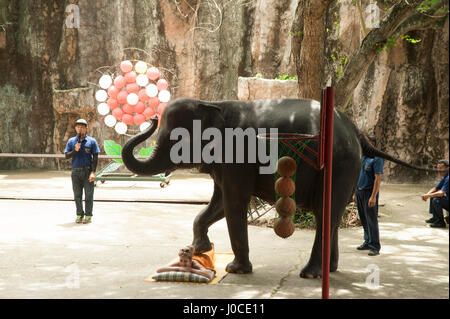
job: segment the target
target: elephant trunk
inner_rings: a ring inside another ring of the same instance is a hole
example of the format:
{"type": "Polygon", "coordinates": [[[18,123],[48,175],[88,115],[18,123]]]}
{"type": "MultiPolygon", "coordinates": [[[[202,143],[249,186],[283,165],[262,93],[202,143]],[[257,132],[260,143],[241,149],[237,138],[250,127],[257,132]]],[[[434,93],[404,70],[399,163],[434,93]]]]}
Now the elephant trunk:
{"type": "Polygon", "coordinates": [[[143,142],[147,139],[153,134],[157,127],[158,123],[158,118],[155,117],[151,119],[151,124],[149,128],[145,131],[141,133],[134,136],[127,141],[124,146],[121,154],[123,162],[128,169],[132,172],[139,175],[155,175],[161,173],[166,172],[167,168],[167,163],[165,164],[157,155],[158,145],[154,147],[152,154],[148,159],[144,160],[140,160],[135,157],[133,153],[135,147],[139,144],[143,142]]]}

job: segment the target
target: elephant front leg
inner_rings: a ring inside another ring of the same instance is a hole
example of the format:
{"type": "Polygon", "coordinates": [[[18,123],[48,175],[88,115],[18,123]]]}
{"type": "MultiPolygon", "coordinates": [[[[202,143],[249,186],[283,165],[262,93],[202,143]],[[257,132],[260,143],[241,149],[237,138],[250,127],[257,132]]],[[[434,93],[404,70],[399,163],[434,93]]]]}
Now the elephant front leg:
{"type": "Polygon", "coordinates": [[[233,252],[235,256],[234,260],[226,266],[226,272],[243,274],[252,272],[252,265],[249,259],[248,233],[247,218],[247,205],[244,204],[240,205],[225,205],[225,212],[230,240],[233,252]]]}
{"type": "MultiPolygon", "coordinates": [[[[252,265],[249,259],[248,230],[247,217],[247,211],[251,196],[250,187],[245,185],[245,182],[240,183],[238,181],[228,185],[224,190],[224,212],[227,223],[230,240],[233,252],[235,256],[234,260],[226,266],[226,272],[243,274],[252,272],[252,265]]],[[[239,176],[245,176],[244,174],[239,176]]]]}
{"type": "Polygon", "coordinates": [[[207,207],[200,212],[196,217],[194,221],[193,228],[193,240],[192,244],[197,252],[205,252],[211,250],[212,248],[209,238],[207,234],[210,226],[224,217],[224,211],[222,199],[222,192],[218,185],[215,183],[213,195],[210,202],[207,207]]]}

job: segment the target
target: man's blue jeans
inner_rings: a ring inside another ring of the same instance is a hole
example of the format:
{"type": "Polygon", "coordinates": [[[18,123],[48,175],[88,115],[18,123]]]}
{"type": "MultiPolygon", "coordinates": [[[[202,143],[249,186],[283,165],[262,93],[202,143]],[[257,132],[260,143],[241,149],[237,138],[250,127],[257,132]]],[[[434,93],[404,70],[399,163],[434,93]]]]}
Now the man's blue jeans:
{"type": "Polygon", "coordinates": [[[86,168],[84,169],[72,169],[72,173],[71,175],[74,198],[76,206],[76,214],[80,216],[92,216],[93,206],[94,182],[89,182],[90,168],[86,168]],[[83,188],[85,195],[85,211],[83,208],[82,200],[83,188]]]}
{"type": "Polygon", "coordinates": [[[366,245],[371,249],[376,251],[380,251],[381,247],[379,235],[378,216],[378,202],[379,194],[377,194],[375,207],[368,207],[369,199],[372,193],[372,190],[356,190],[356,194],[355,194],[359,216],[362,225],[364,230],[364,245],[366,245]]]}
{"type": "Polygon", "coordinates": [[[449,210],[449,200],[447,197],[443,196],[444,197],[435,197],[430,199],[430,203],[429,212],[433,215],[433,219],[434,219],[436,223],[445,224],[443,213],[443,209],[449,210]]]}

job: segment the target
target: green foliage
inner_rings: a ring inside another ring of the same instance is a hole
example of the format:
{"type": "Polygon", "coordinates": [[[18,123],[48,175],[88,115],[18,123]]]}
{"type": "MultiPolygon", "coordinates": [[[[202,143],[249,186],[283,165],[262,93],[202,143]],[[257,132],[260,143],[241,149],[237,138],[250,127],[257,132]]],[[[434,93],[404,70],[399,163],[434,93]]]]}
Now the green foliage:
{"type": "Polygon", "coordinates": [[[348,62],[348,58],[344,55],[342,55],[337,51],[336,50],[331,54],[331,58],[335,67],[336,71],[336,75],[337,79],[341,78],[343,74],[345,67],[346,66],[348,62]]]}
{"type": "MultiPolygon", "coordinates": [[[[105,140],[104,143],[104,148],[107,155],[114,156],[121,156],[122,146],[118,144],[111,140],[105,140]]],[[[112,160],[118,163],[123,163],[122,159],[114,159],[112,160]]]]}
{"type": "MultiPolygon", "coordinates": [[[[415,9],[421,13],[425,13],[431,10],[435,9],[435,7],[442,1],[440,0],[425,0],[420,3],[420,5],[415,9]]],[[[440,10],[436,11],[440,13],[444,13],[448,12],[448,10],[442,9],[440,10]]]]}
{"type": "Polygon", "coordinates": [[[274,78],[277,80],[295,80],[295,81],[297,80],[297,76],[296,75],[294,76],[289,76],[289,74],[285,74],[283,75],[282,75],[278,77],[274,78]]]}
{"type": "Polygon", "coordinates": [[[416,39],[412,38],[408,35],[405,35],[401,36],[401,38],[410,43],[415,44],[421,42],[421,39],[416,39]]]}
{"type": "MultiPolygon", "coordinates": [[[[393,36],[392,36],[390,37],[389,37],[384,45],[380,44],[381,43],[376,43],[376,52],[379,53],[383,51],[385,49],[388,51],[390,48],[391,47],[398,44],[397,40],[396,42],[393,36]]],[[[406,34],[407,35],[401,35],[400,38],[412,44],[416,44],[422,41],[420,40],[422,39],[415,39],[406,34]]]]}
{"type": "Polygon", "coordinates": [[[377,43],[375,44],[376,48],[376,52],[379,53],[383,51],[385,48],[387,51],[389,50],[391,46],[396,45],[399,43],[394,40],[393,36],[392,36],[388,38],[384,44],[380,43],[377,43]]]}
{"type": "Polygon", "coordinates": [[[315,217],[313,213],[313,212],[300,209],[297,209],[293,217],[293,221],[294,223],[302,228],[314,228],[315,226],[315,217]]]}
{"type": "Polygon", "coordinates": [[[257,73],[254,77],[259,78],[263,78],[262,74],[261,73],[257,73]]]}
{"type": "MultiPolygon", "coordinates": [[[[105,140],[104,143],[104,148],[107,155],[114,156],[121,156],[122,148],[122,146],[118,144],[111,140],[105,140]]],[[[152,146],[147,148],[143,148],[139,151],[138,156],[144,156],[149,157],[151,154],[154,148],[154,146],[152,146]]],[[[114,159],[112,160],[118,163],[123,163],[122,159],[114,159]]]]}
{"type": "Polygon", "coordinates": [[[302,31],[298,31],[294,32],[289,31],[288,34],[292,36],[299,36],[303,35],[304,31],[300,30],[302,31]]]}
{"type": "Polygon", "coordinates": [[[149,157],[151,154],[154,148],[154,146],[152,146],[148,148],[143,148],[139,151],[138,156],[144,156],[149,157]]]}

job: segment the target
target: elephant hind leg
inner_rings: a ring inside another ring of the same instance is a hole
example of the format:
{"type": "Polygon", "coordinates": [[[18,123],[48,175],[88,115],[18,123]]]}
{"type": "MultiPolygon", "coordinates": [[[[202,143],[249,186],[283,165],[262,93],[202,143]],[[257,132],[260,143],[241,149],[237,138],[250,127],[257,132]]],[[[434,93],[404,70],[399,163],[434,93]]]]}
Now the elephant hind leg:
{"type": "MultiPolygon", "coordinates": [[[[316,223],[316,231],[315,238],[310,258],[307,264],[302,270],[300,274],[300,278],[315,278],[322,277],[322,208],[319,210],[315,211],[316,223]]],[[[342,214],[345,208],[345,202],[339,201],[332,203],[332,212],[330,230],[330,264],[329,271],[334,272],[337,270],[339,257],[338,244],[338,238],[339,224],[342,217],[342,214]]]]}
{"type": "Polygon", "coordinates": [[[330,250],[330,269],[329,267],[330,272],[334,272],[337,271],[339,258],[338,242],[338,238],[339,224],[333,226],[331,230],[331,234],[330,239],[331,237],[330,250]]]}
{"type": "Polygon", "coordinates": [[[210,202],[196,217],[194,221],[193,228],[193,240],[192,244],[197,252],[205,252],[211,250],[212,248],[209,238],[207,234],[210,226],[224,217],[224,211],[222,199],[222,191],[215,183],[214,187],[214,191],[210,202]]]}
{"type": "MultiPolygon", "coordinates": [[[[316,217],[316,231],[315,238],[310,258],[307,264],[303,268],[300,273],[300,278],[317,278],[322,276],[322,254],[321,256],[322,250],[322,220],[318,221],[316,217]]],[[[315,216],[318,216],[316,213],[315,216]]]]}

